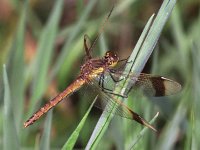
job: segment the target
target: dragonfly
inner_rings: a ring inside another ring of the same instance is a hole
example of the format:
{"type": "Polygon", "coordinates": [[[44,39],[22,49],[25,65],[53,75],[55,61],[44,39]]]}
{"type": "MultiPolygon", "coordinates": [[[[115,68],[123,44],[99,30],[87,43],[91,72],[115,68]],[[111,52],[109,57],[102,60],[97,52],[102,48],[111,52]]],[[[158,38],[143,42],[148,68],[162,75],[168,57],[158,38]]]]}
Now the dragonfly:
{"type": "Polygon", "coordinates": [[[181,85],[177,82],[167,78],[161,76],[157,76],[149,74],[142,73],[138,74],[131,72],[127,72],[127,73],[116,68],[117,65],[127,59],[120,60],[117,54],[111,51],[107,51],[102,58],[93,58],[91,54],[95,44],[104,28],[105,25],[112,12],[113,8],[112,8],[107,17],[99,33],[92,44],[90,44],[90,41],[87,35],[84,36],[84,47],[86,55],[85,63],[80,67],[80,73],[78,77],[62,92],[48,102],[31,116],[24,124],[24,127],[27,127],[31,125],[46,113],[60,102],[78,90],[84,85],[88,84],[100,90],[104,100],[112,103],[106,103],[111,106],[107,107],[109,112],[113,105],[118,105],[116,113],[123,117],[134,120],[139,123],[155,131],[157,130],[144,119],[121,101],[115,97],[117,96],[123,98],[127,98],[131,90],[138,87],[148,95],[153,96],[165,96],[175,94],[181,90],[181,85]],[[105,84],[108,84],[108,78],[112,80],[113,82],[117,84],[123,80],[130,79],[127,87],[123,93],[114,93],[114,87],[108,88],[105,87],[105,84]]]}

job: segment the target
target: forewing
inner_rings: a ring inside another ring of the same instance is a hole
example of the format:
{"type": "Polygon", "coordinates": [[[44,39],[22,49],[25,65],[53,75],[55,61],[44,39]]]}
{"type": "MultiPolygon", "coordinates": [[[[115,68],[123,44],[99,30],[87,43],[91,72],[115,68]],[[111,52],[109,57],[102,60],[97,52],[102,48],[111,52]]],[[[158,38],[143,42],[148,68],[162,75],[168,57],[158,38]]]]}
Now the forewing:
{"type": "MultiPolygon", "coordinates": [[[[138,80],[136,81],[135,86],[138,87],[143,90],[145,94],[149,96],[167,96],[172,95],[178,93],[181,89],[181,85],[175,81],[172,80],[161,76],[155,76],[148,74],[140,74],[140,76],[138,76],[138,80]]],[[[131,74],[130,77],[131,78],[132,78],[131,74]]]]}
{"type": "Polygon", "coordinates": [[[130,72],[129,74],[128,72],[116,71],[114,72],[105,72],[105,77],[103,82],[105,83],[104,85],[108,84],[109,85],[116,85],[114,86],[111,86],[109,87],[111,91],[114,91],[115,87],[115,86],[119,87],[121,87],[123,94],[124,95],[128,96],[129,92],[132,90],[134,90],[139,89],[143,91],[145,95],[150,96],[167,96],[172,95],[178,93],[181,89],[181,85],[177,82],[167,78],[160,76],[156,76],[149,74],[145,74],[143,73],[137,74],[130,72]],[[123,83],[126,79],[128,81],[125,87],[123,84],[123,83]]]}

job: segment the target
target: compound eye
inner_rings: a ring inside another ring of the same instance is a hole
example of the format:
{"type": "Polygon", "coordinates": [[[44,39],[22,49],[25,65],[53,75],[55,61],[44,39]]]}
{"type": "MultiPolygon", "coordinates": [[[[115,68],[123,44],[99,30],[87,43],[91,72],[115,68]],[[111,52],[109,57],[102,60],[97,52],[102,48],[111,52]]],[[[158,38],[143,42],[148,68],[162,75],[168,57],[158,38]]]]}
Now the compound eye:
{"type": "Polygon", "coordinates": [[[114,58],[118,56],[114,53],[115,52],[110,51],[108,51],[106,52],[104,57],[107,58],[112,58],[110,57],[114,58]]]}
{"type": "Polygon", "coordinates": [[[104,57],[107,62],[109,66],[115,66],[117,63],[119,59],[120,58],[116,55],[118,54],[113,53],[115,52],[108,51],[106,52],[104,57]]]}

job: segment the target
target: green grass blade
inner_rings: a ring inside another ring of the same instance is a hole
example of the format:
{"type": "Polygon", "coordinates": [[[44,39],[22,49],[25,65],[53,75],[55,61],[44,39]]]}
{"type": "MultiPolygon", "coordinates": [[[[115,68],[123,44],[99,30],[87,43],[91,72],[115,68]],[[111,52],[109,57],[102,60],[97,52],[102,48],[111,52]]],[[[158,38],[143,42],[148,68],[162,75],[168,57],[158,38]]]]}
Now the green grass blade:
{"type": "MultiPolygon", "coordinates": [[[[144,135],[145,133],[148,129],[147,127],[144,127],[140,132],[135,139],[133,139],[131,144],[130,145],[128,149],[133,149],[134,147],[144,135]]],[[[159,115],[159,112],[156,113],[156,114],[150,122],[151,125],[156,119],[159,115]]]]}
{"type": "Polygon", "coordinates": [[[13,114],[13,105],[11,100],[11,96],[10,93],[11,93],[9,85],[8,78],[6,70],[6,66],[4,64],[3,69],[3,73],[4,91],[4,109],[3,126],[3,149],[6,150],[13,150],[13,148],[17,150],[18,149],[20,149],[19,140],[17,134],[16,125],[15,127],[15,122],[13,114]]]}
{"type": "MultiPolygon", "coordinates": [[[[150,27],[152,23],[154,17],[154,13],[149,19],[140,37],[131,55],[129,60],[131,61],[135,61],[133,60],[137,59],[137,56],[140,51],[142,45],[144,41],[150,27]]],[[[132,64],[127,64],[125,71],[126,69],[127,71],[131,69],[132,64]]]]}
{"type": "MultiPolygon", "coordinates": [[[[186,113],[187,109],[186,111],[184,100],[182,100],[175,113],[172,120],[170,121],[166,127],[164,133],[163,131],[161,136],[160,134],[160,138],[159,138],[157,147],[154,149],[161,150],[159,149],[166,150],[173,149],[174,143],[175,145],[174,141],[175,142],[180,129],[179,130],[179,126],[183,120],[184,116],[185,118],[186,113]]],[[[186,102],[186,99],[185,100],[186,102]]]]}
{"type": "Polygon", "coordinates": [[[50,137],[51,129],[52,115],[52,111],[51,109],[47,115],[46,120],[44,124],[44,129],[40,142],[40,149],[43,150],[49,150],[50,148],[50,137]]]}
{"type": "MultiPolygon", "coordinates": [[[[95,148],[97,143],[99,143],[100,140],[103,135],[103,134],[107,128],[113,116],[113,114],[111,113],[105,113],[105,114],[103,113],[98,122],[87,145],[86,149],[95,148]]],[[[144,29],[142,34],[141,35],[140,39],[137,44],[136,46],[139,49],[140,46],[137,46],[137,45],[142,44],[142,40],[144,40],[146,34],[149,28],[152,21],[153,17],[151,17],[148,22],[144,29]]]]}
{"type": "Polygon", "coordinates": [[[36,60],[34,64],[34,68],[33,73],[34,77],[33,82],[32,97],[31,99],[29,115],[32,113],[35,107],[35,105],[41,97],[43,94],[47,86],[48,75],[48,71],[51,63],[50,63],[52,58],[54,45],[55,43],[55,39],[57,35],[57,32],[60,19],[62,10],[63,10],[63,0],[60,0],[55,2],[55,5],[53,9],[49,19],[41,34],[39,41],[38,48],[36,56],[36,60]]]}
{"type": "Polygon", "coordinates": [[[81,130],[82,130],[82,129],[89,114],[89,113],[91,110],[98,96],[94,99],[93,103],[92,103],[87,111],[79,124],[72,134],[69,138],[68,140],[64,145],[62,149],[63,150],[69,150],[73,149],[74,146],[77,140],[81,130]]]}
{"type": "MultiPolygon", "coordinates": [[[[140,73],[151,54],[157,42],[163,28],[163,27],[167,20],[176,2],[175,0],[170,0],[172,1],[165,0],[162,5],[159,12],[154,21],[145,39],[140,39],[142,44],[141,46],[137,46],[139,47],[139,51],[135,53],[135,49],[134,49],[132,54],[130,57],[129,62],[132,61],[133,61],[134,64],[127,64],[129,65],[125,68],[139,73],[140,73]]],[[[95,149],[95,148],[99,142],[107,128],[111,120],[113,115],[111,114],[105,114],[103,113],[98,122],[87,145],[86,149],[95,149]]],[[[115,110],[114,108],[113,111],[115,110]]]]}
{"type": "MultiPolygon", "coordinates": [[[[137,59],[134,64],[132,68],[132,71],[137,72],[141,72],[147,61],[153,51],[154,47],[155,47],[164,26],[175,5],[176,1],[177,0],[165,0],[162,5],[151,27],[140,50],[137,57],[135,58],[137,59]]],[[[132,55],[131,54],[130,59],[133,60],[132,55]]]]}
{"type": "Polygon", "coordinates": [[[25,31],[26,17],[28,5],[28,1],[26,0],[22,8],[21,14],[16,32],[15,38],[13,39],[13,43],[11,51],[11,55],[9,65],[9,71],[8,69],[10,82],[11,95],[11,99],[13,106],[14,115],[16,124],[17,130],[19,133],[19,129],[22,128],[22,122],[21,124],[23,113],[24,104],[23,106],[24,101],[24,91],[25,87],[24,78],[24,41],[25,31]]]}
{"type": "MultiPolygon", "coordinates": [[[[198,129],[198,127],[200,123],[200,113],[199,109],[200,105],[199,99],[200,95],[199,91],[200,79],[200,62],[199,58],[200,54],[200,43],[198,42],[198,38],[194,41],[192,49],[193,65],[193,74],[192,93],[193,97],[192,101],[189,101],[192,105],[190,109],[190,115],[191,113],[190,119],[190,123],[189,121],[187,132],[188,130],[187,137],[187,142],[185,145],[186,148],[189,149],[195,150],[200,148],[199,140],[200,136],[200,132],[198,129]]],[[[197,29],[197,33],[200,33],[200,29],[199,32],[197,29]]]]}

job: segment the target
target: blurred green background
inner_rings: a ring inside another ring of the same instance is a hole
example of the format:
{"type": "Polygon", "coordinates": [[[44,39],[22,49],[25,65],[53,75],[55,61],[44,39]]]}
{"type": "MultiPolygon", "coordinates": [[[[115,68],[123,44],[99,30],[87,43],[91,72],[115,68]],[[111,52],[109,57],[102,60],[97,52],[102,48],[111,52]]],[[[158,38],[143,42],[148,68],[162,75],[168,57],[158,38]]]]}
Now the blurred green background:
{"type": "MultiPolygon", "coordinates": [[[[86,112],[93,99],[89,102],[84,96],[83,92],[78,92],[74,94],[54,108],[53,113],[45,120],[46,116],[42,118],[33,125],[25,129],[23,127],[23,122],[35,111],[43,104],[67,87],[77,76],[84,59],[83,38],[85,33],[92,39],[94,39],[112,6],[115,2],[115,8],[107,24],[101,37],[97,43],[93,52],[95,56],[103,56],[104,52],[108,50],[116,51],[121,58],[127,58],[131,53],[143,29],[149,18],[153,13],[157,13],[162,3],[162,0],[123,0],[109,1],[103,0],[99,1],[95,0],[62,0],[56,1],[42,0],[31,0],[27,1],[23,0],[0,0],[0,99],[0,147],[4,149],[61,149],[70,136],[76,128],[86,112]],[[3,69],[3,64],[7,67],[3,69]]],[[[138,124],[119,117],[114,117],[103,137],[97,147],[97,149],[129,149],[127,145],[135,141],[134,149],[200,149],[199,138],[200,140],[200,130],[197,129],[200,125],[200,85],[200,11],[200,0],[183,0],[177,2],[174,9],[165,26],[160,38],[154,51],[142,72],[156,74],[171,78],[181,83],[183,88],[181,92],[176,95],[162,98],[154,98],[148,99],[140,95],[131,95],[133,103],[132,109],[140,114],[150,121],[158,110],[160,114],[153,124],[158,129],[158,133],[154,133],[147,129],[144,134],[140,131],[144,128],[138,124]],[[137,135],[141,134],[141,138],[137,135]]],[[[98,109],[93,108],[86,121],[77,140],[74,148],[84,148],[88,141],[101,113],[98,109]]]]}

